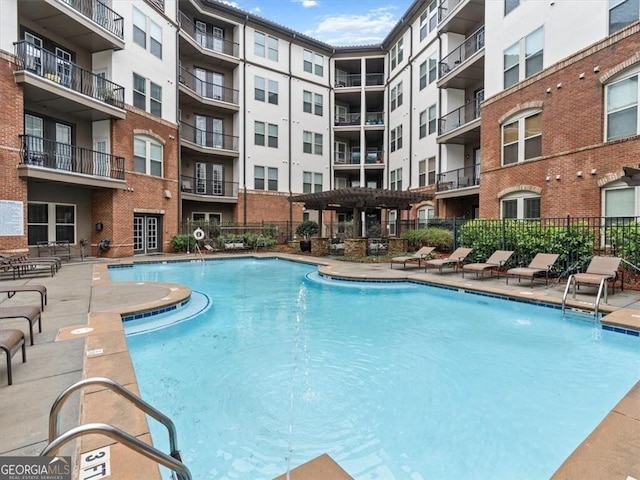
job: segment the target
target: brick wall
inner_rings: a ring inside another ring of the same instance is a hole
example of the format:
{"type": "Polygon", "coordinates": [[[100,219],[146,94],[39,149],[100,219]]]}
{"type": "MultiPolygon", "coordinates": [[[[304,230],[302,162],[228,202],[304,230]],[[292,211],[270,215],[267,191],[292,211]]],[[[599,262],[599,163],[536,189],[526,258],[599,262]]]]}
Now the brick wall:
{"type": "Polygon", "coordinates": [[[485,218],[498,218],[500,214],[500,196],[513,188],[540,189],[542,217],[585,216],[601,216],[601,187],[607,178],[614,179],[623,166],[636,166],[640,161],[640,136],[604,144],[605,111],[603,82],[608,76],[633,63],[639,64],[637,52],[640,41],[640,28],[637,24],[586,49],[567,61],[561,62],[526,81],[489,99],[482,106],[482,168],[480,190],[480,217],[485,218]],[[542,107],[542,158],[501,167],[501,124],[507,116],[529,106],[542,107]]]}
{"type": "MultiPolygon", "coordinates": [[[[21,162],[20,151],[20,139],[19,135],[23,133],[23,95],[22,88],[14,82],[13,75],[14,67],[13,58],[10,54],[0,51],[0,98],[2,102],[2,108],[0,108],[0,170],[1,174],[0,189],[0,200],[21,201],[25,207],[23,211],[26,225],[27,205],[27,182],[17,176],[17,165],[21,162]]],[[[27,239],[25,230],[25,235],[19,236],[0,236],[0,251],[11,252],[27,250],[27,239]]]]}

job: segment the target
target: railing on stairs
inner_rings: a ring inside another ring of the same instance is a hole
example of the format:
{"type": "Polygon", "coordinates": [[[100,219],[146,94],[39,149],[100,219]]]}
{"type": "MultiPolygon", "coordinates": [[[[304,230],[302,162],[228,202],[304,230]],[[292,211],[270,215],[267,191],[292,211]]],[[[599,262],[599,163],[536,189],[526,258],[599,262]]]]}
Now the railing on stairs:
{"type": "MultiPolygon", "coordinates": [[[[599,307],[604,291],[604,302],[607,303],[607,278],[602,278],[599,285],[597,294],[596,299],[594,305],[594,316],[597,320],[599,311],[599,307]]],[[[566,308],[566,302],[569,291],[573,286],[573,297],[575,300],[576,290],[576,283],[574,274],[569,276],[563,295],[562,300],[562,307],[561,309],[563,316],[566,308]]]]}

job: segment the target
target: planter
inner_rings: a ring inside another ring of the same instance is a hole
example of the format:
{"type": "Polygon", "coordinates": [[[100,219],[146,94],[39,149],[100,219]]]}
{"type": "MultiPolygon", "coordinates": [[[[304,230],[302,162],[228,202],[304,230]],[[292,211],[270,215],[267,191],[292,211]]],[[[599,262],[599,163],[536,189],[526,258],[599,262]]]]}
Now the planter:
{"type": "Polygon", "coordinates": [[[302,240],[298,243],[300,243],[300,250],[303,252],[311,252],[311,241],[309,240],[302,240]]]}

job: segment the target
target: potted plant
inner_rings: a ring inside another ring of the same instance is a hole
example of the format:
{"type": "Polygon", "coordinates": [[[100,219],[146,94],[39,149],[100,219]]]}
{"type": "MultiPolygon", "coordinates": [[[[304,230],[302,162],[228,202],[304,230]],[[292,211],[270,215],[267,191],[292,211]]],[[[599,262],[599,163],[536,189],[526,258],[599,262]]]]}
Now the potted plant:
{"type": "Polygon", "coordinates": [[[301,251],[306,252],[311,252],[311,244],[310,237],[318,233],[319,229],[318,223],[314,221],[310,220],[305,220],[297,226],[296,230],[296,234],[304,239],[300,241],[300,247],[301,251]]]}

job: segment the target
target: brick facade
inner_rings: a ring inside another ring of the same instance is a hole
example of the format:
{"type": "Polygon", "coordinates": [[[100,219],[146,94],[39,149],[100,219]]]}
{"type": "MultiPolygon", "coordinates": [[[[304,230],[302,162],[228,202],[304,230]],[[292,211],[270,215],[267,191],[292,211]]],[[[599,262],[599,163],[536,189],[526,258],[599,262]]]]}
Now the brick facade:
{"type": "Polygon", "coordinates": [[[627,67],[640,64],[637,52],[640,41],[640,26],[636,24],[580,52],[571,58],[547,69],[535,76],[485,101],[482,110],[482,167],[480,189],[480,218],[498,218],[500,214],[500,198],[509,192],[517,189],[540,192],[541,217],[588,216],[602,216],[601,187],[609,180],[619,179],[622,166],[636,166],[640,161],[640,136],[605,143],[605,83],[611,76],[627,67]],[[502,150],[501,125],[511,116],[528,108],[539,108],[542,113],[542,158],[501,166],[502,150]]]}

